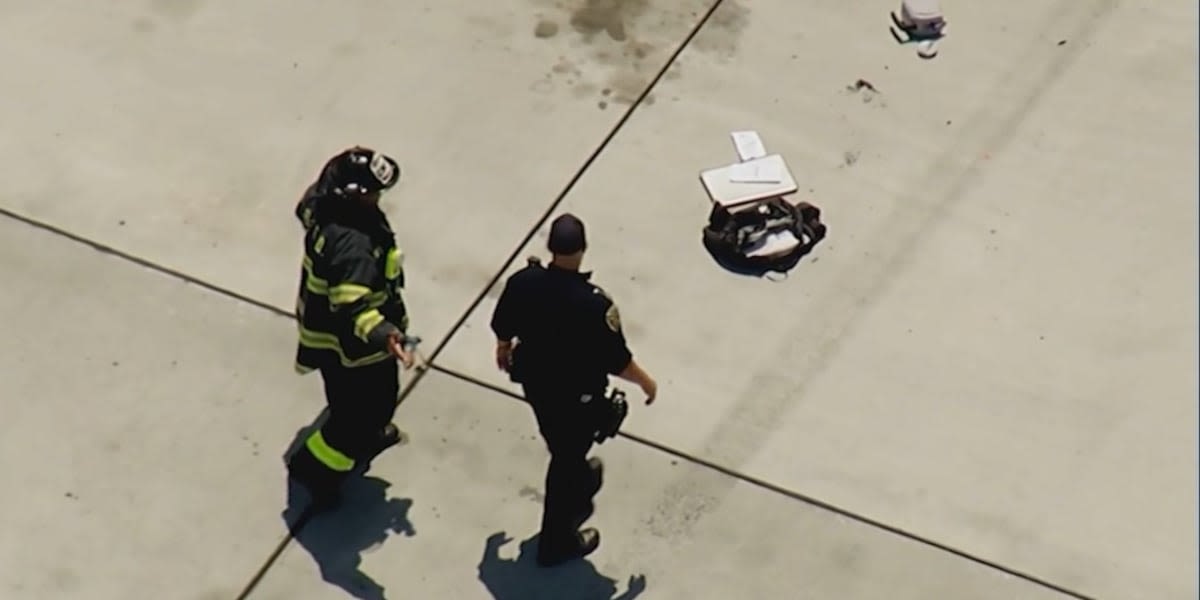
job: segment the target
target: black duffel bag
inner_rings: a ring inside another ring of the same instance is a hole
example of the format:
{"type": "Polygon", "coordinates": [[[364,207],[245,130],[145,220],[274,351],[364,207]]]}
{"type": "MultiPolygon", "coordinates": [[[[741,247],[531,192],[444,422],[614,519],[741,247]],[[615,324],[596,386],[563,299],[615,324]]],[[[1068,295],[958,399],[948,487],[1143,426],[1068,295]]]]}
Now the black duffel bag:
{"type": "Polygon", "coordinates": [[[806,202],[793,204],[780,197],[761,201],[734,211],[715,203],[703,232],[703,244],[716,261],[724,267],[739,273],[761,275],[771,272],[788,272],[826,236],[826,227],[821,221],[820,208],[806,202]],[[771,237],[787,233],[794,237],[794,242],[777,244],[778,248],[764,252],[764,244],[771,242],[771,237]]]}

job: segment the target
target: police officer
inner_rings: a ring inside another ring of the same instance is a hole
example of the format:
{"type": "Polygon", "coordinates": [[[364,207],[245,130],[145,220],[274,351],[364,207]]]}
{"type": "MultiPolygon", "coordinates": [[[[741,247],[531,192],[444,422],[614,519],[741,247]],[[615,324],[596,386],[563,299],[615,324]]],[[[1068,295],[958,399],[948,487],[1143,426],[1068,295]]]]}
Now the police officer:
{"type": "Polygon", "coordinates": [[[586,246],[585,224],[569,213],[554,219],[547,244],[553,259],[545,268],[535,259],[507,280],[492,317],[491,328],[497,339],[496,354],[497,366],[523,387],[551,456],[548,468],[538,554],[539,565],[551,566],[590,554],[599,546],[599,533],[595,528],[579,529],[593,512],[592,500],[602,485],[602,462],[586,457],[597,437],[597,408],[603,406],[610,374],[638,384],[647,395],[646,404],[653,403],[657,389],[655,381],[634,361],[623,334],[617,306],[603,290],[589,281],[591,273],[579,271],[586,246]]]}
{"type": "Polygon", "coordinates": [[[403,434],[392,422],[399,394],[399,362],[409,369],[413,365],[412,340],[407,339],[408,317],[402,294],[404,279],[401,254],[388,220],[378,205],[382,193],[395,185],[401,172],[394,158],[357,145],[330,158],[296,207],[295,214],[305,228],[305,251],[296,307],[299,333],[295,370],[302,374],[320,370],[329,411],[326,422],[309,436],[287,464],[290,476],[310,490],[315,509],[329,509],[338,503],[341,484],[354,469],[364,470],[375,456],[401,441],[403,434]]]}

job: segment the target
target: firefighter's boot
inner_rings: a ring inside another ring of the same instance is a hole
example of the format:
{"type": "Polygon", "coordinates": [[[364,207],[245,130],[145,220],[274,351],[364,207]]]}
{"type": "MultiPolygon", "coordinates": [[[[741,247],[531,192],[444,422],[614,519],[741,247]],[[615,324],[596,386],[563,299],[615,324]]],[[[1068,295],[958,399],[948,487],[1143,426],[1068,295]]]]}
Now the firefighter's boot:
{"type": "Polygon", "coordinates": [[[321,463],[305,448],[300,448],[289,460],[287,465],[289,476],[307,490],[311,499],[310,509],[315,512],[323,512],[335,509],[340,505],[341,499],[340,489],[344,478],[341,474],[331,470],[321,463]]]}
{"type": "Polygon", "coordinates": [[[573,537],[572,543],[565,547],[543,546],[541,542],[546,540],[540,540],[537,558],[538,565],[542,567],[552,567],[585,557],[595,551],[600,543],[600,532],[594,528],[588,528],[577,532],[573,537]]]}
{"type": "Polygon", "coordinates": [[[358,471],[364,474],[370,469],[371,462],[385,451],[394,446],[401,445],[408,442],[408,436],[393,423],[388,424],[381,433],[376,444],[369,457],[362,461],[358,471]]]}

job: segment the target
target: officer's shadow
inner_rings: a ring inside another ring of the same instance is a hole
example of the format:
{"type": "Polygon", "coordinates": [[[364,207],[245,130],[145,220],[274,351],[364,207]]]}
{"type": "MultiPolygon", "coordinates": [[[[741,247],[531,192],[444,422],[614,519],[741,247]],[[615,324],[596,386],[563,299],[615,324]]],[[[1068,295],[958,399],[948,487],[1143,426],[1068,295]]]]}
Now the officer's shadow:
{"type": "MultiPolygon", "coordinates": [[[[413,503],[412,499],[387,497],[387,489],[392,484],[378,477],[353,477],[344,484],[342,505],[335,510],[309,517],[305,513],[309,503],[309,497],[306,490],[288,478],[287,506],[281,515],[296,542],[312,556],[324,581],[340,588],[358,600],[386,600],[384,587],[360,569],[363,552],[379,548],[393,532],[410,537],[417,534],[407,515],[413,503]]],[[[303,435],[311,428],[304,428],[297,437],[303,435]]]]}
{"type": "Polygon", "coordinates": [[[504,559],[499,556],[499,549],[512,540],[503,532],[497,532],[488,538],[478,568],[479,579],[496,600],[560,600],[568,598],[575,600],[634,600],[646,589],[645,575],[630,576],[625,592],[618,595],[617,581],[599,573],[589,560],[578,560],[551,568],[540,568],[536,562],[538,535],[533,536],[519,543],[519,555],[513,559],[504,559]]]}

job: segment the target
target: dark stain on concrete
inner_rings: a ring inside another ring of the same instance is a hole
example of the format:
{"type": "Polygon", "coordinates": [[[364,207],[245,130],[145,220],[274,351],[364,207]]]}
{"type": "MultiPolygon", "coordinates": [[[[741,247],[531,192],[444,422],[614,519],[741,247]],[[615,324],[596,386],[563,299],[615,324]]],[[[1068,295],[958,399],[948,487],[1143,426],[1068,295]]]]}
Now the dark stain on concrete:
{"type": "Polygon", "coordinates": [[[846,93],[853,96],[858,96],[863,104],[870,104],[874,103],[878,108],[886,108],[887,104],[883,97],[882,93],[869,82],[859,78],[855,83],[846,86],[846,93]]]}
{"type": "Polygon", "coordinates": [[[560,59],[551,69],[552,73],[560,75],[572,73],[575,74],[579,74],[580,72],[571,61],[568,60],[561,56],[560,59]]]}
{"type": "Polygon", "coordinates": [[[725,0],[718,8],[693,40],[692,47],[703,52],[714,54],[721,58],[730,58],[736,53],[741,35],[749,20],[750,10],[741,2],[734,0],[725,0]]]}
{"type": "Polygon", "coordinates": [[[611,92],[611,100],[620,104],[632,104],[641,94],[650,81],[650,75],[639,73],[635,71],[623,71],[615,74],[610,80],[608,85],[611,92]]]}
{"type": "Polygon", "coordinates": [[[627,25],[645,13],[648,7],[648,0],[585,0],[582,6],[574,10],[570,18],[570,24],[574,29],[588,38],[602,32],[615,41],[624,41],[628,39],[629,33],[627,25]]]}
{"type": "MultiPolygon", "coordinates": [[[[652,5],[648,0],[533,0],[546,10],[538,12],[533,34],[538,39],[564,38],[563,29],[558,25],[565,20],[574,36],[569,51],[578,64],[568,85],[575,97],[593,102],[602,110],[615,104],[631,105],[640,97],[667,58],[667,54],[697,23],[703,3],[698,0],[690,0],[652,5]],[[610,90],[608,94],[596,95],[598,89],[610,90]]],[[[749,11],[740,0],[725,0],[692,43],[695,49],[722,57],[732,56],[737,47],[737,41],[748,20],[749,11]]],[[[556,86],[553,78],[533,84],[535,90],[549,94],[556,86]]],[[[667,81],[678,80],[683,74],[677,64],[670,67],[664,77],[667,81]]],[[[654,101],[648,96],[643,104],[648,107],[654,101]]]]}
{"type": "Polygon", "coordinates": [[[553,37],[559,33],[559,26],[557,22],[550,20],[543,19],[537,23],[534,29],[534,36],[540,39],[544,39],[553,37]]]}
{"type": "Polygon", "coordinates": [[[650,534],[658,538],[676,539],[687,534],[695,523],[705,514],[720,503],[717,498],[694,489],[686,491],[679,489],[670,489],[664,492],[664,496],[645,521],[645,525],[650,534]]]}

